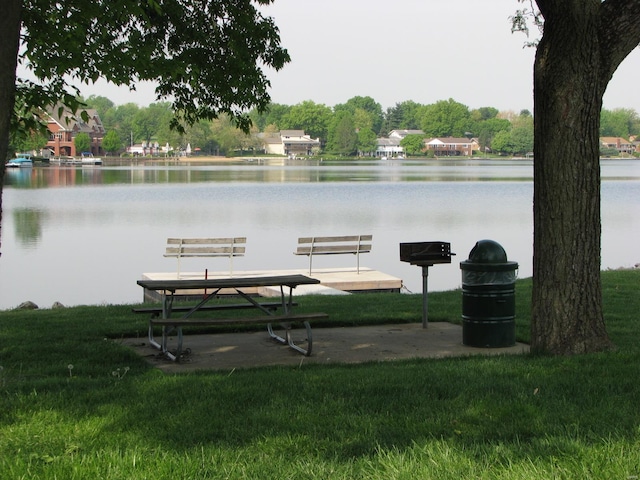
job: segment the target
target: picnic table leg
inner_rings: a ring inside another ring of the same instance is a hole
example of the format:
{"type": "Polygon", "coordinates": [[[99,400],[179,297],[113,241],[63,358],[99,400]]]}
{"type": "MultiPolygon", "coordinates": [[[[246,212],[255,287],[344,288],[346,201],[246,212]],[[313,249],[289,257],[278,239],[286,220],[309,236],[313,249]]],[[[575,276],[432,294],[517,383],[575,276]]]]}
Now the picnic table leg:
{"type": "Polygon", "coordinates": [[[162,318],[165,319],[169,318],[171,315],[172,308],[174,297],[174,291],[170,291],[168,295],[166,290],[162,295],[163,300],[162,303],[162,318]]]}
{"type": "Polygon", "coordinates": [[[152,346],[157,349],[162,350],[162,345],[157,342],[154,338],[153,325],[150,318],[149,322],[148,331],[148,340],[151,346],[152,346]]]}
{"type": "Polygon", "coordinates": [[[284,288],[281,284],[280,288],[281,300],[283,308],[284,313],[287,314],[291,313],[291,311],[293,304],[292,298],[293,292],[293,287],[289,287],[289,289],[288,300],[285,296],[284,292],[284,288]]]}
{"type": "Polygon", "coordinates": [[[287,343],[287,340],[276,334],[273,330],[272,324],[270,323],[268,324],[267,325],[267,330],[270,337],[280,343],[285,344],[287,343]]]}
{"type": "MultiPolygon", "coordinates": [[[[169,318],[171,314],[173,302],[173,292],[164,291],[162,294],[162,318],[165,319],[169,318]]],[[[148,329],[148,340],[151,346],[160,350],[164,352],[164,346],[165,342],[164,337],[164,326],[163,329],[163,336],[162,343],[158,343],[154,337],[153,325],[150,318],[148,329]]],[[[155,314],[150,317],[154,318],[155,314]]]]}
{"type": "MultiPolygon", "coordinates": [[[[250,303],[257,308],[262,311],[269,315],[274,315],[273,311],[268,308],[266,308],[253,298],[249,295],[248,295],[241,290],[239,289],[235,289],[236,291],[239,295],[250,303]]],[[[285,305],[283,303],[283,309],[285,305]]]]}
{"type": "MultiPolygon", "coordinates": [[[[148,334],[148,338],[150,345],[160,350],[166,354],[166,343],[165,326],[162,327],[162,339],[160,344],[154,339],[153,325],[150,319],[149,323],[148,334]]],[[[166,319],[170,317],[173,303],[173,291],[168,292],[164,291],[162,294],[162,318],[166,319]]]]}
{"type": "Polygon", "coordinates": [[[172,361],[178,362],[180,358],[182,353],[182,349],[183,337],[182,327],[177,327],[170,325],[164,325],[162,328],[163,334],[162,347],[162,351],[165,356],[172,361]],[[170,352],[168,348],[168,336],[174,329],[177,330],[177,336],[178,336],[176,353],[175,355],[170,352]]]}
{"type": "MultiPolygon", "coordinates": [[[[171,360],[178,362],[182,354],[183,336],[182,326],[176,327],[172,325],[164,325],[162,328],[162,351],[165,356],[171,360]],[[168,346],[168,338],[170,333],[175,330],[177,330],[177,346],[175,355],[170,352],[168,346]]],[[[219,287],[212,292],[205,295],[203,299],[195,306],[185,314],[182,318],[185,319],[189,318],[192,314],[198,310],[214,296],[220,291],[219,287]]],[[[168,319],[171,313],[173,298],[173,292],[168,303],[168,308],[167,309],[163,303],[163,319],[168,319]]]]}
{"type": "Polygon", "coordinates": [[[197,311],[221,290],[219,288],[214,290],[214,291],[210,293],[205,295],[199,303],[191,308],[182,318],[185,319],[189,318],[191,315],[197,311]]]}
{"type": "Polygon", "coordinates": [[[307,336],[307,348],[305,349],[296,344],[295,343],[291,335],[291,324],[288,322],[282,322],[281,324],[285,330],[285,338],[282,337],[276,334],[273,329],[272,324],[268,324],[267,327],[268,332],[271,338],[278,342],[288,346],[294,350],[306,356],[310,356],[312,349],[312,334],[311,327],[308,321],[304,321],[303,323],[305,327],[307,336]]]}
{"type": "Polygon", "coordinates": [[[291,348],[306,356],[310,356],[312,351],[312,334],[311,327],[308,321],[304,321],[304,325],[306,329],[307,337],[307,349],[304,349],[294,343],[291,337],[291,330],[289,329],[286,330],[286,339],[289,346],[291,348]]]}
{"type": "MultiPolygon", "coordinates": [[[[308,321],[304,321],[304,325],[306,329],[307,337],[307,349],[304,349],[294,343],[291,334],[291,324],[285,324],[285,337],[284,339],[273,332],[271,324],[268,325],[268,330],[271,337],[284,344],[288,344],[290,348],[291,348],[306,356],[310,356],[312,349],[312,336],[311,327],[308,321]]],[[[293,287],[289,287],[288,300],[285,294],[283,285],[280,285],[281,300],[285,314],[290,314],[293,304],[292,295],[293,297],[293,287]]]]}

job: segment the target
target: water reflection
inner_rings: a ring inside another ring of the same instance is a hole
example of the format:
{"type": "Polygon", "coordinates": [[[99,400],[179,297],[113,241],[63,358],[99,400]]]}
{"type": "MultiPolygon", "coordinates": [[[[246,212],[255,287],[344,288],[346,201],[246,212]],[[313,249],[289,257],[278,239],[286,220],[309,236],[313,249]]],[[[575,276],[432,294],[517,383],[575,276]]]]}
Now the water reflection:
{"type": "Polygon", "coordinates": [[[404,161],[392,160],[337,162],[318,160],[308,161],[277,159],[251,162],[235,161],[214,163],[166,162],[141,164],[137,163],[96,167],[62,166],[52,165],[47,167],[31,169],[28,176],[7,176],[6,185],[18,188],[37,188],[94,185],[189,183],[216,182],[226,183],[233,182],[263,183],[322,182],[398,182],[421,181],[486,181],[499,180],[527,181],[532,179],[531,161],[459,160],[438,160],[404,161]]]}
{"type": "MultiPolygon", "coordinates": [[[[210,182],[229,183],[356,182],[387,182],[506,181],[532,181],[532,162],[528,160],[469,159],[465,160],[382,160],[372,161],[356,160],[348,162],[341,161],[269,159],[258,161],[229,161],[215,163],[170,161],[149,163],[123,163],[98,167],[54,166],[7,172],[6,185],[17,188],[38,188],[92,185],[196,183],[210,182]]],[[[602,160],[602,179],[640,178],[636,160],[602,160]]]]}
{"type": "Polygon", "coordinates": [[[42,237],[42,224],[45,213],[41,210],[28,208],[17,208],[12,212],[15,229],[15,236],[19,244],[25,247],[30,248],[36,247],[42,237]]]}

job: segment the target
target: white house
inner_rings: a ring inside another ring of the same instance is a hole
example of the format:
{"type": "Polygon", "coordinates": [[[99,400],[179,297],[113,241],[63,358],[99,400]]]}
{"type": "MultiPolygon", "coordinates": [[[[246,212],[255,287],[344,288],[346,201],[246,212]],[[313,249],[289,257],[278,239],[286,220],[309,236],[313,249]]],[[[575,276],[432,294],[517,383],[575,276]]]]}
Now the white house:
{"type": "Polygon", "coordinates": [[[399,146],[400,140],[396,138],[389,138],[383,137],[377,139],[375,157],[385,157],[389,158],[403,154],[403,147],[399,146]]]}
{"type": "Polygon", "coordinates": [[[142,143],[130,145],[126,147],[126,152],[131,155],[138,156],[155,156],[159,154],[160,150],[159,146],[157,142],[152,142],[148,143],[143,141],[142,143]]]}
{"type": "Polygon", "coordinates": [[[396,157],[404,154],[403,147],[400,146],[400,142],[408,135],[423,135],[424,133],[420,130],[392,130],[387,137],[382,137],[377,139],[376,149],[375,153],[376,157],[396,157]]]}
{"type": "Polygon", "coordinates": [[[263,146],[266,154],[274,154],[292,156],[302,155],[305,156],[313,155],[314,150],[320,147],[320,139],[313,139],[302,130],[281,130],[280,132],[271,134],[261,134],[260,136],[263,142],[263,146]]]}

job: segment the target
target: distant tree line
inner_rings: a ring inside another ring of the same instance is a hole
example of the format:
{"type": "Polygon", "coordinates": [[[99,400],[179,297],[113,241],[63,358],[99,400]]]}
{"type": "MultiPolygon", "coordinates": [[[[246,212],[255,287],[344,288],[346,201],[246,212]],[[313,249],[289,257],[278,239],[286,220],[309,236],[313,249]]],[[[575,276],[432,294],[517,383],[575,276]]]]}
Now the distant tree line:
{"type": "MultiPolygon", "coordinates": [[[[180,132],[170,127],[173,113],[169,102],[153,103],[144,108],[132,103],[117,105],[106,97],[92,96],[82,100],[89,107],[97,110],[107,133],[103,140],[103,148],[108,154],[117,155],[123,152],[127,146],[141,143],[167,145],[176,150],[184,149],[188,145],[206,155],[235,155],[241,152],[256,152],[263,146],[257,133],[273,133],[283,130],[303,130],[313,138],[321,139],[322,152],[344,156],[354,156],[375,151],[378,137],[385,137],[393,130],[421,130],[425,135],[410,135],[404,139],[402,145],[409,155],[423,155],[422,139],[436,137],[477,138],[482,151],[511,155],[533,152],[533,117],[530,111],[500,111],[492,106],[472,109],[452,99],[425,105],[410,101],[398,103],[385,111],[373,98],[356,96],[344,103],[331,107],[308,100],[293,106],[272,103],[262,115],[256,109],[249,113],[253,126],[248,134],[239,129],[229,118],[223,115],[216,119],[200,121],[180,132]]],[[[601,136],[627,138],[640,134],[640,117],[634,109],[601,110],[601,136]]],[[[35,137],[13,146],[17,151],[33,149],[47,140],[35,137]]]]}

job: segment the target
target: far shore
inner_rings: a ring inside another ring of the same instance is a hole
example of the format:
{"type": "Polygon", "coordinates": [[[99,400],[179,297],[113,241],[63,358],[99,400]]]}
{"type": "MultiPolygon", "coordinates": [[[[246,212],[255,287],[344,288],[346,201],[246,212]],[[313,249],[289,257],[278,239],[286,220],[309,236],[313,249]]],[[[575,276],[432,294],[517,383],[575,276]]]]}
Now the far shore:
{"type": "MultiPolygon", "coordinates": [[[[233,156],[233,157],[209,155],[193,155],[191,156],[169,157],[160,156],[154,157],[121,157],[107,156],[101,157],[105,163],[119,164],[126,162],[155,163],[160,163],[171,162],[177,164],[210,163],[229,163],[241,161],[251,162],[257,160],[287,160],[286,156],[263,155],[249,156],[233,156]]],[[[473,156],[472,160],[502,160],[506,161],[521,160],[532,160],[532,157],[500,156],[473,156]]],[[[437,157],[433,158],[423,157],[409,157],[409,160],[439,160],[450,158],[453,160],[468,159],[464,157],[437,157]]],[[[367,157],[355,158],[354,156],[353,160],[380,160],[380,158],[372,157],[367,157]]],[[[601,157],[601,160],[624,159],[634,160],[636,157],[621,158],[601,157]]],[[[299,157],[298,160],[313,159],[317,157],[299,157]]],[[[318,158],[326,160],[334,158],[330,156],[326,157],[320,156],[318,158]]]]}
{"type": "MultiPolygon", "coordinates": [[[[232,162],[250,158],[248,157],[237,157],[215,156],[199,156],[163,157],[103,157],[103,160],[107,162],[121,163],[125,161],[138,162],[143,162],[160,163],[165,162],[186,163],[223,163],[232,162]]],[[[262,157],[265,158],[274,158],[272,157],[262,157]]]]}

